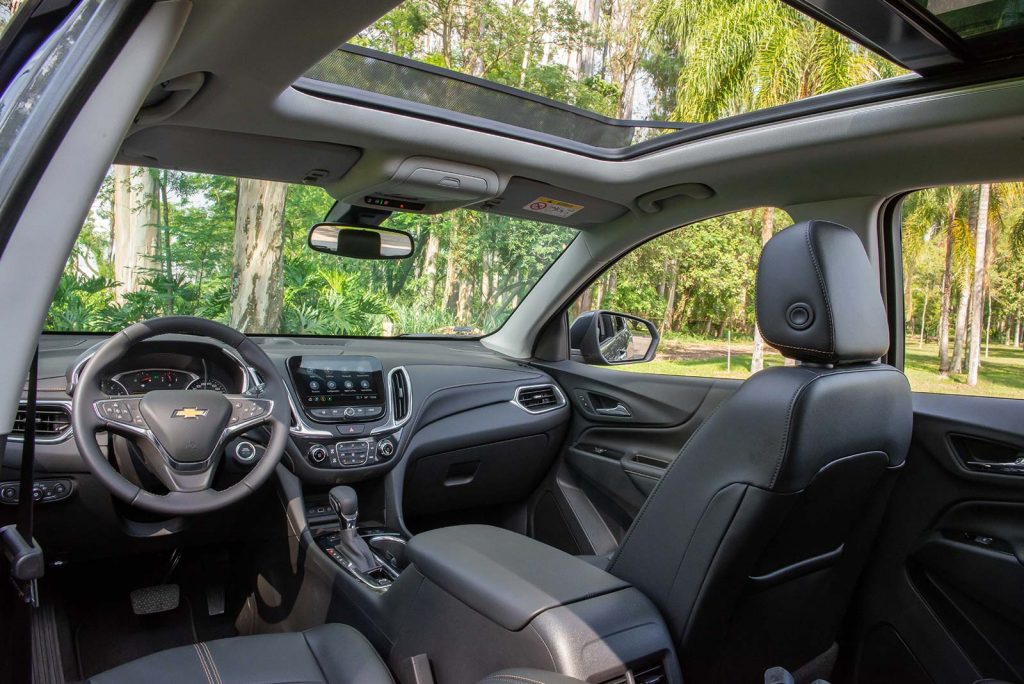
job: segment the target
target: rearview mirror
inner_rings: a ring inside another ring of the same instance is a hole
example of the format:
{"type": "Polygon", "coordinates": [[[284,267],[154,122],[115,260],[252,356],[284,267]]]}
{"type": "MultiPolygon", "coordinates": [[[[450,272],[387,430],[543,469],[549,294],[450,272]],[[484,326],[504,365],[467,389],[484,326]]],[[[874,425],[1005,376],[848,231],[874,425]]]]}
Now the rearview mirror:
{"type": "Polygon", "coordinates": [[[314,251],[345,257],[361,259],[402,259],[411,256],[414,250],[414,241],[412,235],[404,231],[380,227],[357,226],[338,223],[321,223],[313,226],[309,233],[308,244],[314,251]]]}
{"type": "Polygon", "coordinates": [[[660,338],[656,326],[649,321],[631,315],[605,311],[589,311],[581,314],[570,326],[570,344],[573,350],[578,352],[584,362],[589,364],[610,365],[649,361],[654,358],[660,338]]]}

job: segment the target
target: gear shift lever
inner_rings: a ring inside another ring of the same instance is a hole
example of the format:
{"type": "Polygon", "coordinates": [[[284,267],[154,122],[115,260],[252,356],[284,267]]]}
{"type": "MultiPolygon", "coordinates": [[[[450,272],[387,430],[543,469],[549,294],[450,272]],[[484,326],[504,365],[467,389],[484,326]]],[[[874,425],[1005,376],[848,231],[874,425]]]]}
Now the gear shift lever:
{"type": "Polygon", "coordinates": [[[357,494],[353,488],[346,486],[336,486],[330,490],[329,495],[330,505],[338,517],[341,529],[357,528],[358,520],[358,498],[357,494]]]}
{"type": "Polygon", "coordinates": [[[329,491],[329,502],[339,519],[340,531],[339,541],[336,547],[337,552],[352,565],[357,572],[364,574],[379,566],[368,545],[357,532],[358,514],[358,499],[357,494],[353,488],[346,486],[336,486],[329,491]]]}

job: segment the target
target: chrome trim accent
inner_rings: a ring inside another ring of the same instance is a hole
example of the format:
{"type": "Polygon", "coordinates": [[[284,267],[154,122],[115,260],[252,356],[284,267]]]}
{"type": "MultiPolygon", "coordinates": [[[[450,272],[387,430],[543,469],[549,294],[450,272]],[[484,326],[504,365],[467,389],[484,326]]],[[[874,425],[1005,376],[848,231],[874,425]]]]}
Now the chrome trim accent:
{"type": "Polygon", "coordinates": [[[333,432],[322,430],[318,430],[308,425],[303,419],[301,413],[297,408],[290,387],[290,382],[286,381],[285,386],[293,419],[297,425],[290,426],[289,430],[290,434],[309,438],[313,437],[318,438],[338,438],[337,434],[333,432]]]}
{"type": "MultiPolygon", "coordinates": [[[[44,406],[60,406],[66,411],[68,418],[68,428],[58,435],[50,437],[42,438],[37,435],[35,441],[36,444],[57,444],[67,441],[73,434],[73,430],[71,426],[72,420],[72,406],[71,401],[62,400],[37,399],[36,404],[37,408],[44,406]]],[[[16,435],[12,433],[8,436],[8,440],[12,442],[24,442],[24,437],[20,435],[16,435]]],[[[27,405],[27,400],[19,400],[18,410],[27,405]]]]}
{"type": "Polygon", "coordinates": [[[248,365],[238,352],[234,348],[223,346],[219,346],[220,350],[227,356],[236,362],[242,372],[243,380],[243,385],[241,389],[241,394],[247,394],[250,388],[259,384],[256,380],[255,371],[252,367],[248,365]]]}
{"type": "Polygon", "coordinates": [[[387,373],[385,382],[386,386],[384,391],[386,399],[385,408],[386,423],[370,430],[370,435],[374,435],[393,431],[407,423],[412,415],[413,411],[412,396],[413,398],[411,377],[404,366],[396,366],[387,373]],[[398,421],[394,421],[393,398],[391,394],[392,378],[395,374],[400,372],[405,377],[407,404],[408,408],[406,416],[402,419],[398,421]]]}
{"type": "Polygon", "coordinates": [[[564,395],[558,386],[552,383],[543,383],[545,384],[523,386],[517,387],[514,398],[510,402],[525,412],[536,415],[546,413],[564,407],[567,403],[564,395]],[[555,405],[537,410],[525,407],[520,402],[519,397],[521,392],[528,390],[542,389],[540,388],[550,388],[554,390],[556,397],[560,402],[555,405]]]}

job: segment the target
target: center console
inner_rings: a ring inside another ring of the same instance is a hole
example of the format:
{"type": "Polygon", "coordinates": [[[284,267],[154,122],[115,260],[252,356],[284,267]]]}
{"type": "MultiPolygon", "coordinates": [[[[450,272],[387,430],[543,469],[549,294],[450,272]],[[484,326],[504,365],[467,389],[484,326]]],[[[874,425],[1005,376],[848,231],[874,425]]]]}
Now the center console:
{"type": "Polygon", "coordinates": [[[298,403],[295,407],[296,423],[291,433],[309,465],[328,476],[333,472],[378,466],[389,462],[397,452],[401,435],[400,428],[409,417],[410,401],[410,384],[405,368],[395,368],[386,374],[380,361],[372,356],[322,355],[291,356],[286,364],[298,403]]]}
{"type": "Polygon", "coordinates": [[[670,684],[683,681],[671,636],[656,607],[632,585],[582,560],[530,538],[497,527],[468,525],[431,530],[414,536],[406,547],[410,564],[385,595],[390,623],[397,626],[388,662],[396,671],[419,654],[427,654],[436,681],[477,682],[489,673],[509,667],[524,667],[552,671],[588,682],[642,682],[646,684],[670,684]]]}

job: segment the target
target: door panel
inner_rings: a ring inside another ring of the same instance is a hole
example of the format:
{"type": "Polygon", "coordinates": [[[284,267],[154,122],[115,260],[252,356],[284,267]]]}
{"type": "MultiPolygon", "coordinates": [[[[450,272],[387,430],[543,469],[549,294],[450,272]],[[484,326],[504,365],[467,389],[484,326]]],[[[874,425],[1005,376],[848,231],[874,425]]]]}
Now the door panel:
{"type": "Polygon", "coordinates": [[[575,411],[555,475],[544,484],[533,507],[531,530],[535,537],[573,553],[604,555],[612,553],[658,481],[687,440],[718,404],[737,390],[741,381],[634,373],[570,361],[539,365],[559,382],[575,411]]]}
{"type": "Polygon", "coordinates": [[[904,471],[895,489],[874,559],[866,575],[857,623],[859,646],[854,668],[856,682],[880,681],[879,676],[887,672],[914,671],[922,682],[973,682],[984,677],[1024,682],[1024,467],[1018,475],[1013,464],[1024,455],[1024,401],[981,397],[916,394],[913,444],[904,471]]]}

